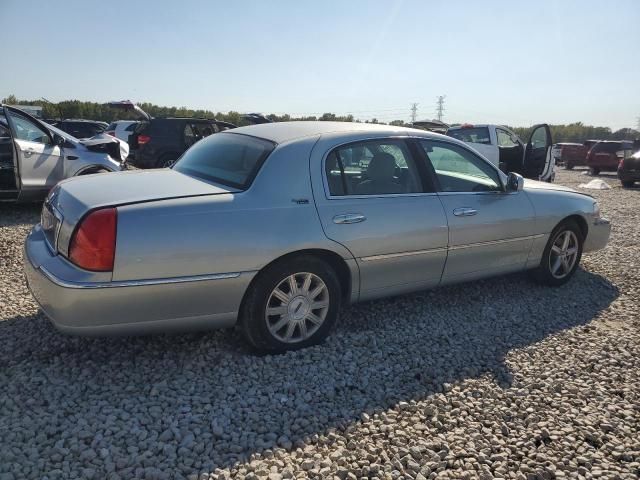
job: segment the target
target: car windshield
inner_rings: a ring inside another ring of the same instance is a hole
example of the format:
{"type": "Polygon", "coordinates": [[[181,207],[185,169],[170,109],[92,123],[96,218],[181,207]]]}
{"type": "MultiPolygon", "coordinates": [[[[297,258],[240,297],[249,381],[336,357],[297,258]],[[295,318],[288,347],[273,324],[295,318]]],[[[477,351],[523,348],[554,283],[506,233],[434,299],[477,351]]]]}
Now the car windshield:
{"type": "Polygon", "coordinates": [[[614,153],[619,150],[621,150],[625,148],[624,144],[620,142],[603,142],[596,144],[593,148],[594,153],[614,153]]]}
{"type": "Polygon", "coordinates": [[[450,129],[447,131],[447,135],[467,143],[476,143],[490,145],[491,143],[488,127],[464,127],[462,128],[450,129]]]}
{"type": "Polygon", "coordinates": [[[249,187],[263,162],[275,147],[274,143],[266,140],[234,133],[218,133],[199,141],[186,151],[173,168],[182,173],[204,180],[222,184],[243,190],[249,187]]]}
{"type": "Polygon", "coordinates": [[[77,138],[58,128],[44,122],[43,122],[51,132],[57,134],[62,137],[66,140],[70,141],[73,143],[78,143],[78,139],[77,138]]]}

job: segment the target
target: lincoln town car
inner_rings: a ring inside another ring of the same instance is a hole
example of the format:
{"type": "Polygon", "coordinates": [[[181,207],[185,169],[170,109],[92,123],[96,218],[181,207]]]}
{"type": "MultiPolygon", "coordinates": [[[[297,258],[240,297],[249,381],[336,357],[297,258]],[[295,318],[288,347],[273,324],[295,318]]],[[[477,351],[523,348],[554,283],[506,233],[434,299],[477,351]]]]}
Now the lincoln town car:
{"type": "Polygon", "coordinates": [[[605,247],[611,229],[594,198],[562,186],[526,179],[513,172],[506,174],[461,140],[426,131],[382,125],[328,122],[285,122],[255,125],[221,132],[196,142],[171,168],[90,175],[61,181],[47,196],[40,221],[26,238],[26,275],[31,292],[53,324],[61,331],[76,334],[128,334],[237,326],[257,351],[278,352],[314,345],[327,337],[345,304],[526,270],[537,281],[556,288],[572,278],[583,254],[605,247]]]}

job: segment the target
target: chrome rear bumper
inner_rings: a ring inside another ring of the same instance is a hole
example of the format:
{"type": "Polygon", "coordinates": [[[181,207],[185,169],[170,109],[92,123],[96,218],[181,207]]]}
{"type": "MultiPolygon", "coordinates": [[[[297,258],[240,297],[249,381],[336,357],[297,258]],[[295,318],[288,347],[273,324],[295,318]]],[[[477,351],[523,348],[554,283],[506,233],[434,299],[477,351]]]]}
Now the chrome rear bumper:
{"type": "Polygon", "coordinates": [[[86,281],[71,278],[74,269],[81,275],[86,274],[59,255],[53,255],[46,244],[42,230],[37,225],[26,239],[24,269],[30,291],[44,312],[58,329],[66,333],[90,335],[144,334],[163,331],[222,328],[234,325],[243,295],[253,276],[253,272],[170,279],[156,279],[130,282],[86,281]]]}

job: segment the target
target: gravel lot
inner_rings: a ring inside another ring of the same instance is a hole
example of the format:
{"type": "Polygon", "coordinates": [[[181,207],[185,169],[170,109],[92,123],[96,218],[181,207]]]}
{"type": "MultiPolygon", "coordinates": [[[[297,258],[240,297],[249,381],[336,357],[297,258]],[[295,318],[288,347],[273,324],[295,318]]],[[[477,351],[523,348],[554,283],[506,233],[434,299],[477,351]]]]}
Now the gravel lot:
{"type": "MultiPolygon", "coordinates": [[[[324,345],[276,357],[253,357],[233,330],[183,335],[106,339],[63,337],[48,323],[31,298],[22,276],[22,243],[32,224],[38,221],[39,207],[0,206],[0,480],[27,478],[145,479],[298,478],[412,478],[504,478],[527,479],[578,478],[638,478],[640,474],[640,227],[640,190],[623,190],[613,176],[602,176],[614,189],[593,192],[615,227],[607,250],[583,257],[582,268],[568,285],[554,290],[531,284],[523,274],[356,305],[344,311],[336,331],[324,345]]],[[[557,182],[574,186],[589,179],[579,171],[561,172],[557,182]]]]}

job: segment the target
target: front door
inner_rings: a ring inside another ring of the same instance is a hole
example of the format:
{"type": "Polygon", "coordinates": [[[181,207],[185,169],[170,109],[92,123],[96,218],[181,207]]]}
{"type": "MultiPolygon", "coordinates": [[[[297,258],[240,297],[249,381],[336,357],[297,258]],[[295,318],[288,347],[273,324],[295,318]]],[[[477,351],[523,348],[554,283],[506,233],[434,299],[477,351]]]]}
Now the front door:
{"type": "Polygon", "coordinates": [[[551,154],[552,144],[552,140],[550,128],[547,124],[534,125],[525,150],[523,160],[523,176],[529,178],[537,180],[550,181],[553,179],[553,163],[551,154]]]}
{"type": "Polygon", "coordinates": [[[356,259],[360,272],[360,300],[435,286],[439,283],[446,258],[448,231],[446,217],[437,195],[427,183],[426,170],[412,153],[412,147],[405,140],[396,138],[381,138],[337,146],[328,139],[320,140],[314,148],[311,159],[314,196],[324,231],[329,238],[345,246],[356,259]]]}
{"type": "Polygon", "coordinates": [[[52,135],[45,126],[16,109],[5,107],[6,115],[8,119],[17,152],[20,177],[20,189],[24,192],[47,192],[64,177],[64,168],[61,148],[54,144],[52,135]]]}
{"type": "Polygon", "coordinates": [[[7,119],[2,110],[0,110],[0,200],[7,200],[16,199],[18,195],[17,178],[17,168],[13,141],[7,119]]]}
{"type": "Polygon", "coordinates": [[[534,210],[524,192],[505,192],[500,176],[496,168],[467,148],[447,142],[420,139],[419,143],[426,158],[427,166],[431,168],[437,181],[439,194],[449,224],[448,256],[441,282],[448,283],[473,279],[523,269],[533,241],[534,210]]]}

